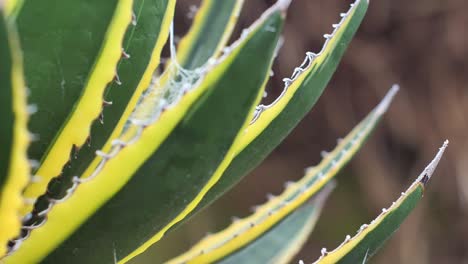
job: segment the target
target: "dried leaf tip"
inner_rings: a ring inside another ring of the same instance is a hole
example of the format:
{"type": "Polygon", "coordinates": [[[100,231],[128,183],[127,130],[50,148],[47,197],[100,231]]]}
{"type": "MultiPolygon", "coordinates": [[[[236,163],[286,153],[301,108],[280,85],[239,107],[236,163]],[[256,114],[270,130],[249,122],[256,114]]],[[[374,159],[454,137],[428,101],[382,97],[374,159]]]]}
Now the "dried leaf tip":
{"type": "Polygon", "coordinates": [[[442,146],[440,147],[438,152],[434,158],[426,167],[418,178],[419,182],[421,182],[425,185],[430,179],[432,176],[446,149],[448,145],[449,141],[445,140],[442,146]]]}
{"type": "Polygon", "coordinates": [[[399,91],[400,87],[398,84],[394,84],[390,89],[382,100],[376,108],[376,113],[380,115],[384,114],[387,110],[397,92],[399,91]]]}
{"type": "Polygon", "coordinates": [[[292,1],[293,0],[277,0],[277,3],[276,1],[275,5],[278,10],[285,11],[287,10],[289,6],[292,1]]]}

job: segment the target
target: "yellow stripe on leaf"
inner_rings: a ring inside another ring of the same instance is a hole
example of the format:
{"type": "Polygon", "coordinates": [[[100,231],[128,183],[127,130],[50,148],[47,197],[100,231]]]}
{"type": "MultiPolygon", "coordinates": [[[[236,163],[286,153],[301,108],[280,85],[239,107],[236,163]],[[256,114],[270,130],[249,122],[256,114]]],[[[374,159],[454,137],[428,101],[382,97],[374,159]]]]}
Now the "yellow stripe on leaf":
{"type": "Polygon", "coordinates": [[[382,213],[368,225],[364,225],[358,230],[357,234],[353,237],[348,236],[342,244],[337,248],[330,252],[323,250],[320,258],[315,263],[364,263],[364,260],[368,260],[388,237],[392,235],[417,204],[424,194],[424,189],[427,183],[430,179],[440,160],[448,144],[447,140],[439,150],[435,157],[422,172],[406,191],[387,209],[382,209],[382,213]]]}
{"type": "MultiPolygon", "coordinates": [[[[61,172],[63,167],[69,159],[70,153],[74,146],[79,147],[85,143],[90,133],[91,124],[99,117],[102,107],[103,94],[108,83],[114,79],[117,64],[121,57],[122,51],[122,43],[126,30],[132,19],[132,0],[120,0],[117,6],[110,25],[106,33],[105,40],[98,57],[89,76],[82,94],[73,111],[68,117],[62,129],[56,138],[52,146],[43,160],[36,174],[42,180],[30,184],[24,192],[25,196],[34,199],[46,192],[47,185],[51,178],[58,176],[61,172]]],[[[32,206],[28,206],[22,210],[23,216],[32,210],[32,206]]]]}
{"type": "MultiPolygon", "coordinates": [[[[0,259],[7,251],[7,241],[19,235],[21,224],[21,220],[19,212],[24,203],[22,192],[29,179],[30,168],[27,156],[27,149],[29,142],[29,137],[27,129],[27,123],[28,117],[26,97],[26,88],[23,75],[22,57],[20,49],[20,45],[15,27],[12,21],[5,21],[2,13],[0,16],[2,26],[6,26],[7,39],[1,39],[7,44],[5,48],[9,48],[11,57],[11,76],[0,76],[0,78],[11,78],[11,87],[1,87],[1,89],[11,89],[13,98],[12,97],[14,118],[12,145],[10,156],[10,162],[6,180],[0,190],[0,259]]],[[[0,7],[0,12],[4,11],[0,7]]]]}

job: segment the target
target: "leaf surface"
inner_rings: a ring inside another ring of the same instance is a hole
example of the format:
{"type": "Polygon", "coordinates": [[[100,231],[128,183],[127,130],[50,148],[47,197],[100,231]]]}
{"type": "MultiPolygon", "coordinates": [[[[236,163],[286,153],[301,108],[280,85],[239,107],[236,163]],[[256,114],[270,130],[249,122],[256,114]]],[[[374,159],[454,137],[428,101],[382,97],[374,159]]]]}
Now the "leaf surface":
{"type": "Polygon", "coordinates": [[[239,143],[235,145],[236,151],[236,156],[221,178],[205,197],[198,207],[195,212],[201,210],[219,197],[239,181],[254,168],[285,138],[317,101],[336,69],[348,45],[360,24],[367,10],[368,1],[362,0],[357,0],[351,7],[348,12],[342,14],[342,21],[334,26],[333,34],[326,35],[326,41],[320,53],[316,54],[308,53],[301,67],[296,68],[291,79],[286,78],[284,92],[275,102],[268,106],[259,105],[251,123],[239,143]]]}
{"type": "MultiPolygon", "coordinates": [[[[61,199],[67,195],[67,191],[73,184],[73,177],[87,177],[96,169],[102,157],[95,155],[96,151],[109,151],[112,146],[112,142],[122,133],[125,123],[136,105],[143,91],[149,86],[154,71],[159,64],[161,51],[167,40],[170,26],[174,14],[175,0],[136,0],[134,4],[135,16],[134,24],[128,31],[124,40],[125,54],[126,58],[120,61],[117,68],[121,84],[112,83],[107,87],[103,102],[104,108],[101,114],[101,122],[94,122],[88,142],[72,158],[59,176],[49,183],[47,194],[42,197],[40,203],[47,199],[61,199]]],[[[41,212],[41,206],[36,206],[34,213],[41,212]]]]}
{"type": "Polygon", "coordinates": [[[382,209],[382,213],[369,224],[362,225],[354,237],[347,236],[344,242],[338,248],[328,253],[326,249],[322,249],[322,256],[314,263],[364,263],[368,261],[391,235],[395,232],[406,218],[416,206],[423,196],[425,188],[440,160],[447,146],[448,141],[446,141],[435,157],[405,192],[387,209],[382,209]]]}
{"type": "Polygon", "coordinates": [[[207,236],[189,251],[199,253],[189,260],[186,254],[169,261],[167,264],[185,263],[203,263],[207,261],[226,264],[229,263],[288,263],[306,241],[317,221],[325,201],[332,189],[334,185],[327,185],[319,194],[264,232],[255,231],[270,220],[275,211],[266,211],[271,209],[266,204],[257,208],[254,214],[243,219],[234,219],[232,224],[224,230],[212,235],[207,236]],[[230,246],[229,240],[246,241],[246,244],[239,248],[230,246]],[[224,253],[214,257],[213,252],[222,250],[224,253]],[[252,236],[252,232],[257,234],[252,236]]]}

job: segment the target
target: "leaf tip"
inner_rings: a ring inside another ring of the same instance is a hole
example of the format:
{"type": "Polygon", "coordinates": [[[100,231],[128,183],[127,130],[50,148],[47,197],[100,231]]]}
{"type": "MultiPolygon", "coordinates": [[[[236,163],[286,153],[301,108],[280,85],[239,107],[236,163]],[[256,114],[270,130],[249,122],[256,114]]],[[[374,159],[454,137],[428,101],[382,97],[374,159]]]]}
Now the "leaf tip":
{"type": "Polygon", "coordinates": [[[293,0],[277,0],[277,2],[275,4],[277,9],[282,11],[286,11],[290,5],[292,1],[293,0]]]}
{"type": "Polygon", "coordinates": [[[428,164],[419,177],[418,180],[425,185],[426,185],[428,181],[429,181],[438,165],[448,145],[449,141],[445,140],[443,144],[439,149],[439,150],[436,155],[430,163],[428,164]]]}
{"type": "Polygon", "coordinates": [[[398,84],[394,84],[390,89],[382,100],[376,108],[376,111],[378,115],[383,115],[387,110],[397,92],[399,91],[400,87],[398,84]]]}

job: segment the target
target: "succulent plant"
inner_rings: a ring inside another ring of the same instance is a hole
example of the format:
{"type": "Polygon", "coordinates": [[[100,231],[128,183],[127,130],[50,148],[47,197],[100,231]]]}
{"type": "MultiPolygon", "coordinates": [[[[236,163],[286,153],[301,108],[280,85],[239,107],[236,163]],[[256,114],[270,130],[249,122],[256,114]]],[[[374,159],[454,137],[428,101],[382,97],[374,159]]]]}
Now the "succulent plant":
{"type": "MultiPolygon", "coordinates": [[[[2,122],[0,132],[0,261],[6,263],[125,263],[155,243],[164,243],[164,235],[174,229],[222,195],[262,161],[287,135],[313,106],[323,91],[366,13],[368,1],[356,0],[333,28],[333,33],[325,35],[325,44],[319,53],[307,52],[303,62],[284,83],[283,93],[270,105],[262,105],[261,101],[276,53],[290,0],[279,0],[267,10],[231,44],[227,45],[244,0],[204,0],[187,35],[175,46],[173,23],[175,0],[119,0],[97,1],[9,0],[0,2],[0,115],[2,122]],[[162,65],[161,52],[166,44],[170,50],[170,58],[162,65]]],[[[324,152],[321,163],[307,169],[301,180],[287,184],[282,195],[272,196],[250,216],[236,220],[223,231],[206,237],[188,251],[167,263],[284,263],[290,261],[309,235],[334,184],[333,178],[360,148],[387,109],[399,86],[394,85],[385,97],[330,153],[324,152]]],[[[318,262],[360,263],[366,261],[398,227],[418,202],[446,146],[446,142],[433,160],[400,198],[368,225],[363,225],[354,237],[348,236],[338,248],[329,252],[324,248],[318,262]]]]}

